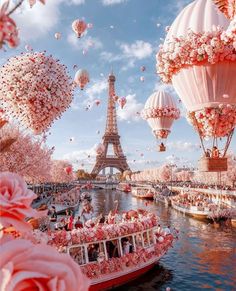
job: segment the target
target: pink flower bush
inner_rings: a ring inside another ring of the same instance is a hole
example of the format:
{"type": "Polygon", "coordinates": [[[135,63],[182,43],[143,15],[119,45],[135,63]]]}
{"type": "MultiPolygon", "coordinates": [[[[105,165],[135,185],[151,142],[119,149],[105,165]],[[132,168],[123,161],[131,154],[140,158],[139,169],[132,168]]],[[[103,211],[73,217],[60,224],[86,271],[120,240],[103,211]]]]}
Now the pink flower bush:
{"type": "Polygon", "coordinates": [[[199,132],[202,137],[223,137],[230,133],[236,125],[236,107],[229,105],[222,105],[217,108],[205,108],[201,110],[194,112],[189,112],[187,117],[190,122],[199,132]]]}
{"type": "Polygon", "coordinates": [[[0,290],[8,291],[17,290],[33,290],[52,291],[71,290],[84,291],[88,290],[89,280],[82,274],[79,266],[67,255],[63,254],[59,254],[56,250],[49,246],[45,245],[35,245],[28,240],[17,239],[1,243],[0,278],[0,290]]]}
{"type": "Polygon", "coordinates": [[[177,108],[165,107],[163,108],[153,108],[143,109],[141,113],[142,118],[146,120],[146,119],[151,118],[156,118],[167,117],[175,119],[178,119],[180,116],[180,110],[177,108]]]}
{"type": "Polygon", "coordinates": [[[18,46],[19,42],[18,34],[18,30],[15,23],[12,18],[10,18],[7,14],[8,2],[4,3],[0,9],[0,48],[5,44],[6,44],[11,48],[18,46]]]}
{"type": "Polygon", "coordinates": [[[144,211],[143,214],[139,214],[139,218],[131,220],[127,220],[123,222],[111,224],[100,226],[102,225],[97,225],[92,228],[75,229],[70,232],[66,231],[58,231],[49,233],[49,239],[48,243],[53,246],[57,248],[58,250],[63,251],[64,247],[73,244],[78,244],[87,242],[91,242],[95,240],[104,240],[110,238],[110,239],[114,238],[118,236],[131,234],[135,232],[141,231],[158,225],[158,218],[155,214],[144,211]]]}
{"type": "Polygon", "coordinates": [[[73,181],[75,179],[72,171],[68,173],[64,169],[68,167],[72,168],[72,166],[68,161],[60,160],[54,160],[52,161],[51,172],[51,181],[55,183],[64,183],[73,181]]]}
{"type": "Polygon", "coordinates": [[[25,220],[26,217],[38,217],[46,214],[43,212],[38,212],[30,207],[33,200],[38,196],[31,191],[32,190],[27,189],[27,185],[23,179],[18,175],[13,173],[7,172],[2,172],[0,175],[0,227],[8,227],[12,225],[16,230],[21,231],[26,231],[30,229],[30,226],[25,220]]]}
{"type": "Polygon", "coordinates": [[[24,126],[32,129],[34,133],[38,134],[44,131],[52,124],[53,120],[58,119],[61,115],[69,106],[72,100],[72,88],[73,86],[70,78],[67,74],[65,66],[61,64],[51,56],[47,56],[43,53],[34,52],[36,53],[26,53],[9,59],[7,63],[0,69],[0,77],[2,85],[0,89],[0,106],[5,112],[8,117],[17,118],[24,126]]]}
{"type": "Polygon", "coordinates": [[[154,247],[152,251],[142,248],[132,253],[127,254],[119,258],[112,258],[107,261],[106,260],[99,262],[91,263],[81,267],[82,271],[87,277],[92,278],[98,278],[104,275],[126,270],[130,267],[134,267],[144,263],[155,257],[164,255],[171,246],[173,241],[173,235],[165,236],[162,244],[158,243],[154,245],[154,247]]]}
{"type": "Polygon", "coordinates": [[[232,32],[232,28],[228,33],[219,28],[217,28],[216,31],[200,33],[196,33],[190,30],[185,37],[174,37],[166,42],[164,46],[161,46],[159,51],[156,57],[157,61],[157,72],[160,76],[163,82],[167,83],[171,81],[173,75],[178,73],[183,68],[184,68],[196,65],[209,64],[214,64],[225,61],[236,61],[236,51],[235,47],[236,41],[236,34],[232,32]]]}

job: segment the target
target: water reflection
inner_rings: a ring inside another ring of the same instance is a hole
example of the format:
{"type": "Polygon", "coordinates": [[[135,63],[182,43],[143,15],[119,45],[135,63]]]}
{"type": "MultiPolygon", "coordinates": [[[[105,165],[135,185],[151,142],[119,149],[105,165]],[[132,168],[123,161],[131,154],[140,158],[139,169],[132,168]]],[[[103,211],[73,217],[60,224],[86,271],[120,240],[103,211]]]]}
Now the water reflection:
{"type": "Polygon", "coordinates": [[[162,258],[159,265],[147,274],[132,282],[123,287],[117,288],[119,291],[124,290],[128,291],[139,290],[166,290],[167,286],[174,290],[201,290],[205,289],[214,290],[235,290],[236,282],[236,230],[231,228],[214,228],[213,224],[208,224],[183,215],[173,209],[167,207],[162,204],[157,205],[150,201],[146,206],[146,201],[134,198],[129,194],[107,190],[97,190],[92,193],[92,203],[97,214],[103,213],[108,214],[109,210],[113,208],[115,199],[119,201],[118,210],[121,211],[139,208],[145,208],[159,215],[163,226],[170,225],[180,230],[178,241],[174,244],[174,248],[170,250],[166,256],[162,258]]]}

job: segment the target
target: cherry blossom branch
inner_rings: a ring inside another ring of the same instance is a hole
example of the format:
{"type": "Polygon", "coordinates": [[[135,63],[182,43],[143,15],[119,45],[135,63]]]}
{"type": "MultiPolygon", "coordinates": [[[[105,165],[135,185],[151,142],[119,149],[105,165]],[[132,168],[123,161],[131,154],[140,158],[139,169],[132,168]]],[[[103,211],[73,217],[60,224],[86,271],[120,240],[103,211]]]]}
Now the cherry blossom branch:
{"type": "Polygon", "coordinates": [[[24,0],[20,0],[15,6],[16,7],[14,7],[9,11],[7,15],[9,16],[13,13],[14,13],[16,9],[17,9],[23,4],[24,0]]]}

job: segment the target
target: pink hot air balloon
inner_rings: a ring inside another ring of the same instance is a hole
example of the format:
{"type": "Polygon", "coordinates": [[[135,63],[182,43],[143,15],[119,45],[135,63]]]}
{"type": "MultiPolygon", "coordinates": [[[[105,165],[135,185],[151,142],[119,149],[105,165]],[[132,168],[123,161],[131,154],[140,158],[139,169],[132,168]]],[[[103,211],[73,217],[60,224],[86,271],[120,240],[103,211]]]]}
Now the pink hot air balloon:
{"type": "Polygon", "coordinates": [[[120,106],[122,110],[127,102],[126,98],[124,97],[120,97],[118,100],[119,106],[120,104],[120,106]]]}
{"type": "Polygon", "coordinates": [[[73,170],[71,166],[67,166],[67,168],[66,166],[64,170],[68,175],[72,173],[72,169],[73,170]]]}
{"type": "Polygon", "coordinates": [[[104,145],[100,143],[99,143],[97,147],[96,146],[96,151],[97,155],[102,155],[104,153],[105,149],[104,145]]]}
{"type": "MultiPolygon", "coordinates": [[[[151,128],[156,138],[161,139],[166,139],[170,133],[170,129],[174,121],[180,117],[180,112],[176,105],[174,100],[171,95],[166,92],[162,91],[157,91],[150,96],[146,102],[144,108],[141,113],[142,118],[146,120],[151,128]]],[[[163,152],[165,148],[163,142],[161,144],[163,152]]]]}
{"type": "Polygon", "coordinates": [[[141,82],[144,82],[145,80],[144,76],[141,76],[140,79],[141,82]]]}
{"type": "Polygon", "coordinates": [[[83,90],[87,83],[90,81],[88,72],[84,69],[81,69],[77,71],[75,75],[74,80],[75,84],[79,86],[81,90],[83,90]]]}
{"type": "Polygon", "coordinates": [[[77,19],[78,20],[74,20],[72,24],[72,28],[73,30],[76,34],[78,38],[80,38],[86,30],[87,29],[87,25],[83,20],[77,19]]]}
{"type": "Polygon", "coordinates": [[[97,99],[93,102],[98,106],[99,106],[101,102],[99,99],[97,99]]]}
{"type": "MultiPolygon", "coordinates": [[[[212,0],[197,0],[190,4],[181,12],[172,25],[168,33],[164,44],[157,56],[158,65],[157,70],[164,82],[168,82],[172,81],[174,87],[188,111],[188,118],[197,131],[200,137],[205,155],[208,157],[209,151],[204,147],[203,138],[213,138],[212,156],[216,157],[213,151],[218,145],[222,137],[226,137],[227,141],[222,152],[218,152],[218,158],[222,157],[222,163],[233,135],[233,131],[236,125],[236,86],[235,79],[236,71],[235,33],[230,33],[229,28],[230,21],[221,13],[217,9],[212,0]]],[[[235,1],[216,1],[221,8],[220,3],[231,3],[235,12],[236,6],[235,1]]],[[[213,167],[212,170],[219,171],[220,167],[213,167]]]]}

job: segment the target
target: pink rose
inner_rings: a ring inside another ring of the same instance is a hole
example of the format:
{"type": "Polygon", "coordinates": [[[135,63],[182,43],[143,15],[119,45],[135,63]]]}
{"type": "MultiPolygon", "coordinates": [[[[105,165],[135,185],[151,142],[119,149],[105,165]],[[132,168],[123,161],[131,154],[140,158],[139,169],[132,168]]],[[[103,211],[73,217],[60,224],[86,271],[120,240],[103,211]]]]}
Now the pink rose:
{"type": "Polygon", "coordinates": [[[23,231],[29,230],[31,226],[25,220],[26,217],[37,217],[45,215],[45,212],[39,212],[31,208],[31,204],[33,200],[38,196],[31,191],[32,190],[27,189],[27,185],[23,179],[18,174],[7,172],[2,172],[0,175],[0,227],[15,226],[16,230],[23,231]]]}
{"type": "Polygon", "coordinates": [[[0,276],[0,290],[8,291],[19,290],[29,290],[54,291],[71,290],[84,291],[88,290],[89,281],[82,273],[79,266],[77,265],[69,255],[64,254],[60,254],[53,248],[46,245],[34,245],[29,241],[20,239],[16,239],[4,243],[1,245],[0,276]]]}

